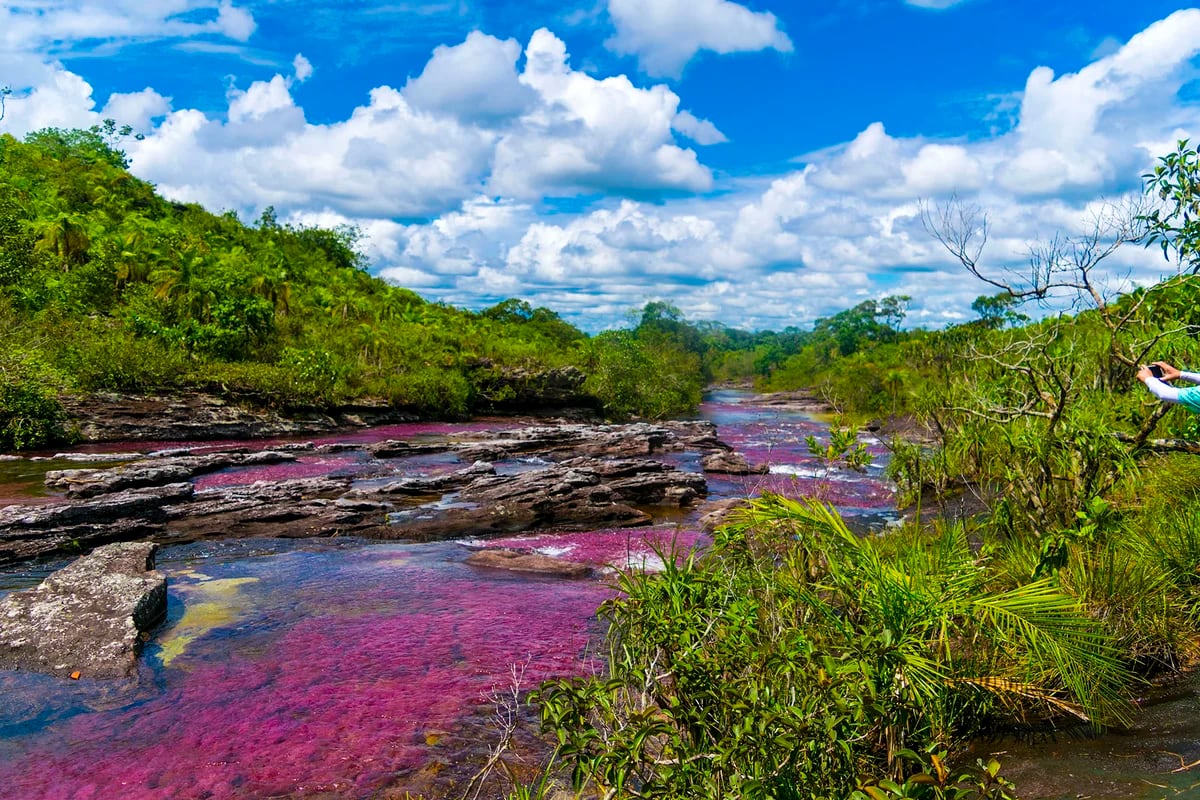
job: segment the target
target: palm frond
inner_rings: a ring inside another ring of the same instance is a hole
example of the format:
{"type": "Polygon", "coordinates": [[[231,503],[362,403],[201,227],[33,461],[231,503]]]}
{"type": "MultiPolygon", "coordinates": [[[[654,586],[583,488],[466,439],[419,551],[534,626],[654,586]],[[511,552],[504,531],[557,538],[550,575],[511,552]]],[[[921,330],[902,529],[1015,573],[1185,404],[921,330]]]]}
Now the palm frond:
{"type": "Polygon", "coordinates": [[[1122,688],[1131,682],[1131,678],[1110,638],[1096,621],[1088,617],[1078,600],[1060,591],[1050,578],[1017,587],[1001,594],[982,594],[970,603],[974,615],[990,637],[1024,668],[1031,678],[1048,687],[1058,681],[1070,696],[1095,724],[1128,723],[1130,709],[1122,688]]]}

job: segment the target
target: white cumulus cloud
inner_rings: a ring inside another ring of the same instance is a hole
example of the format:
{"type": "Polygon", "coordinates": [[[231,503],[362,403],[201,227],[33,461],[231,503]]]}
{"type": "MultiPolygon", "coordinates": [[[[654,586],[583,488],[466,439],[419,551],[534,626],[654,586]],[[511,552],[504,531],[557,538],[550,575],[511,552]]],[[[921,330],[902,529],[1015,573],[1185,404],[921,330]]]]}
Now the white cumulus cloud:
{"type": "Polygon", "coordinates": [[[474,30],[459,46],[438,46],[420,75],[409,80],[403,90],[405,97],[417,108],[448,113],[466,120],[503,120],[519,116],[536,102],[536,94],[520,80],[515,66],[522,49],[515,39],[502,40],[474,30]]]}
{"type": "MultiPolygon", "coordinates": [[[[1169,16],[1073,73],[1034,68],[1022,86],[1009,87],[1017,123],[989,136],[894,136],[882,120],[774,175],[716,180],[692,147],[724,142],[720,118],[701,120],[671,88],[573,67],[565,42],[546,28],[537,30],[524,45],[478,32],[434,51],[425,66],[400,88],[379,85],[342,119],[313,123],[304,112],[300,85],[313,67],[298,55],[285,73],[232,87],[220,111],[191,109],[151,88],[97,99],[87,79],[63,67],[49,51],[0,50],[0,69],[16,90],[0,129],[18,134],[45,125],[91,125],[108,115],[145,124],[146,140],[127,143],[135,171],[169,196],[250,214],[272,203],[284,219],[304,224],[358,224],[378,274],[438,299],[479,308],[511,295],[554,308],[591,329],[622,322],[625,312],[650,300],[670,300],[690,315],[767,328],[806,323],[870,297],[908,293],[919,299],[912,318],[931,325],[960,320],[986,286],[967,278],[921,227],[919,202],[957,195],[990,209],[994,235],[986,257],[995,264],[1023,264],[1026,240],[1058,230],[1079,231],[1102,197],[1139,191],[1139,175],[1179,139],[1200,134],[1200,105],[1181,89],[1193,81],[1200,52],[1200,9],[1169,16]],[[575,198],[568,211],[547,212],[557,198],[575,198]]],[[[158,24],[217,25],[220,3],[178,0],[157,16],[158,24]]],[[[1152,250],[1124,251],[1114,267],[1146,282],[1168,267],[1152,250]]],[[[722,50],[713,42],[700,45],[695,20],[670,63],[682,64],[700,49],[722,50]]],[[[759,18],[743,5],[695,0],[687,6],[701,22],[712,9],[759,18]]],[[[654,2],[643,7],[644,18],[683,6],[654,2]]],[[[116,22],[88,26],[118,37],[116,22]]],[[[112,3],[118,17],[136,4],[112,3]]]]}
{"type": "Polygon", "coordinates": [[[701,145],[710,145],[728,142],[728,138],[709,120],[698,118],[689,111],[679,111],[672,122],[673,129],[701,145]]]}
{"type": "Polygon", "coordinates": [[[727,0],[608,0],[608,11],[617,32],[606,44],[615,53],[636,56],[642,69],[651,76],[678,77],[688,62],[701,50],[724,54],[772,49],[785,53],[794,50],[790,38],[783,32],[775,15],[769,12],[755,12],[743,5],[727,0]]]}
{"type": "Polygon", "coordinates": [[[526,49],[526,64],[519,80],[538,95],[540,102],[498,143],[490,185],[496,193],[526,197],[538,194],[567,195],[613,191],[648,192],[659,190],[702,191],[712,186],[711,172],[699,162],[696,152],[676,145],[671,129],[678,112],[679,97],[662,85],[639,89],[625,75],[598,79],[569,67],[565,43],[548,30],[542,28],[534,33],[526,49]]]}

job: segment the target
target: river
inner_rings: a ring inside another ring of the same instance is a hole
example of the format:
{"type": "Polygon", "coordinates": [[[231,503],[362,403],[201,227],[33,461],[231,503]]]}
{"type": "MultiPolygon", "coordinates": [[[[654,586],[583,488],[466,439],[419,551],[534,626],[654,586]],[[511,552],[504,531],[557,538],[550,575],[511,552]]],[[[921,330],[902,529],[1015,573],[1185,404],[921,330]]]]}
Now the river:
{"type": "MultiPolygon", "coordinates": [[[[477,547],[514,547],[595,565],[653,569],[664,553],[705,546],[694,514],[660,513],[655,525],[641,528],[424,543],[395,543],[354,539],[234,539],[165,546],[157,560],[169,581],[168,617],[147,643],[136,682],[72,681],[0,670],[0,798],[55,800],[181,798],[348,798],[455,797],[495,742],[494,700],[517,682],[525,689],[546,678],[577,674],[602,667],[596,651],[603,633],[594,611],[612,592],[609,570],[585,579],[537,577],[472,567],[464,561],[477,547]]],[[[820,496],[839,507],[861,529],[881,528],[894,518],[892,493],[881,473],[888,454],[880,442],[870,443],[876,461],[865,474],[828,469],[808,453],[805,436],[822,436],[827,424],[804,413],[755,404],[748,394],[719,391],[706,400],[700,416],[719,425],[720,437],[755,463],[770,463],[771,473],[743,478],[709,476],[709,499],[751,496],[765,488],[795,496],[820,496]]],[[[332,474],[373,482],[389,477],[350,451],[306,458],[294,463],[227,470],[197,479],[197,487],[332,474]]],[[[41,487],[39,475],[56,463],[21,461],[0,471],[0,502],[58,502],[41,487]]],[[[488,425],[392,425],[323,441],[426,440],[488,425]]],[[[57,560],[0,569],[0,594],[34,584],[65,561],[57,560]]],[[[440,471],[460,466],[438,456],[399,459],[390,468],[397,475],[440,471]]],[[[679,468],[699,472],[698,456],[671,456],[679,468]]],[[[529,465],[516,459],[497,468],[520,471],[529,465]]],[[[87,447],[100,458],[121,446],[87,447]]]]}

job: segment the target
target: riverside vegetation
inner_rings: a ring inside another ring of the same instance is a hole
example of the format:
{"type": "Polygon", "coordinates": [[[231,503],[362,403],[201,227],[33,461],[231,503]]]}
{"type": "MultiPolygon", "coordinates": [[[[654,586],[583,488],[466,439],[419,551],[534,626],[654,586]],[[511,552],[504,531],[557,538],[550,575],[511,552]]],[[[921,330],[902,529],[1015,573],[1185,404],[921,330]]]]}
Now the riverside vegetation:
{"type": "MultiPolygon", "coordinates": [[[[959,202],[924,209],[925,226],[969,271],[998,292],[976,300],[977,320],[940,331],[899,330],[905,298],[869,301],[816,324],[814,331],[763,335],[710,361],[714,374],[753,375],[762,389],[818,388],[849,416],[906,415],[931,434],[932,445],[895,440],[889,470],[903,500],[917,511],[899,530],[865,539],[850,533],[835,511],[823,504],[763,496],[719,530],[706,553],[666,559],[663,574],[623,574],[620,595],[601,609],[610,624],[608,670],[600,676],[547,683],[533,697],[556,747],[548,771],[585,796],[665,798],[1016,798],[996,761],[963,763],[964,744],[981,733],[1065,725],[1125,726],[1152,684],[1191,669],[1200,651],[1200,423],[1193,414],[1155,402],[1134,379],[1136,365],[1157,359],[1193,366],[1200,355],[1200,155],[1185,141],[1146,176],[1145,199],[1102,210],[1083,231],[1031,246],[1030,270],[1018,273],[987,268],[987,215],[959,202]],[[1178,263],[1177,276],[1148,288],[1106,284],[1099,276],[1126,243],[1156,246],[1178,263]],[[1073,312],[1029,317],[1021,310],[1039,302],[1072,303],[1073,312]]],[[[550,780],[515,787],[513,798],[544,795],[550,780]]]]}
{"type": "Polygon", "coordinates": [[[541,781],[515,784],[514,797],[545,795],[560,778],[588,797],[1003,798],[1015,795],[995,763],[961,764],[962,744],[984,730],[1077,722],[1099,727],[1126,724],[1148,683],[1190,668],[1198,653],[1200,569],[1200,432],[1197,418],[1150,401],[1133,378],[1135,365],[1160,358],[1189,366],[1199,362],[1200,157],[1185,141],[1148,176],[1145,203],[1100,212],[1089,229],[1032,247],[1028,274],[989,270],[986,215],[959,203],[925,209],[928,230],[993,292],[976,301],[977,320],[941,331],[901,330],[906,297],[867,301],[803,330],[751,333],[689,320],[668,304],[649,303],[630,329],[588,337],[552,312],[511,299],[478,313],[433,303],[367,275],[354,230],[282,225],[268,209],[255,224],[165,200],[128,173],[115,124],[86,131],[45,130],[0,146],[0,449],[38,447],[70,434],[59,396],[100,391],[169,392],[201,388],[284,407],[324,407],[372,397],[430,415],[466,415],[503,370],[577,366],[587,377],[586,388],[609,416],[669,416],[694,407],[705,382],[754,379],[762,389],[819,388],[850,417],[907,415],[932,432],[932,446],[896,440],[889,469],[915,521],[887,535],[859,538],[825,505],[770,496],[757,500],[719,532],[707,553],[665,559],[664,573],[622,575],[620,595],[601,610],[611,624],[605,675],[544,685],[533,697],[556,749],[541,781]],[[1178,261],[1178,276],[1151,287],[1107,286],[1097,277],[1127,242],[1147,241],[1178,261]],[[1074,303],[1072,314],[1025,316],[1028,303],[1074,303]],[[919,513],[962,506],[966,497],[981,511],[961,519],[919,513]]]}
{"type": "Polygon", "coordinates": [[[686,411],[699,403],[703,380],[697,357],[657,331],[654,311],[638,329],[587,336],[552,312],[511,298],[479,313],[434,303],[369,275],[353,228],[303,228],[280,223],[270,208],[251,226],[231,214],[215,215],[194,204],[170,203],[128,172],[115,123],[84,131],[47,129],[20,140],[0,135],[0,451],[48,446],[70,434],[57,396],[102,391],[148,393],[204,389],[284,408],[323,407],[370,399],[441,418],[465,415],[479,401],[503,401],[492,392],[500,375],[576,365],[589,376],[584,388],[608,415],[661,417],[686,411]]]}

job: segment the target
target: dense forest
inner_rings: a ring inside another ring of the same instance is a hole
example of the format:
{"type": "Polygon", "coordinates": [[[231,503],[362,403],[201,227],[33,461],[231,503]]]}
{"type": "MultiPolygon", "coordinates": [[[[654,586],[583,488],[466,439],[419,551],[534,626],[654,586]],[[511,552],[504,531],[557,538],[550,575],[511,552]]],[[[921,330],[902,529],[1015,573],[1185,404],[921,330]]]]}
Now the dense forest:
{"type": "Polygon", "coordinates": [[[21,140],[0,136],[0,450],[39,447],[71,435],[56,398],[105,391],[147,393],[200,389],[281,408],[324,407],[364,400],[388,403],[434,417],[458,417],[489,400],[502,375],[575,365],[588,376],[584,388],[609,416],[659,416],[686,411],[698,403],[703,380],[696,355],[666,332],[675,318],[651,308],[638,328],[589,337],[551,311],[513,299],[477,313],[435,303],[369,275],[353,229],[301,228],[280,223],[269,208],[250,226],[231,213],[215,215],[198,206],[169,202],[129,172],[120,145],[122,132],[111,123],[85,131],[46,129],[21,140]]]}

